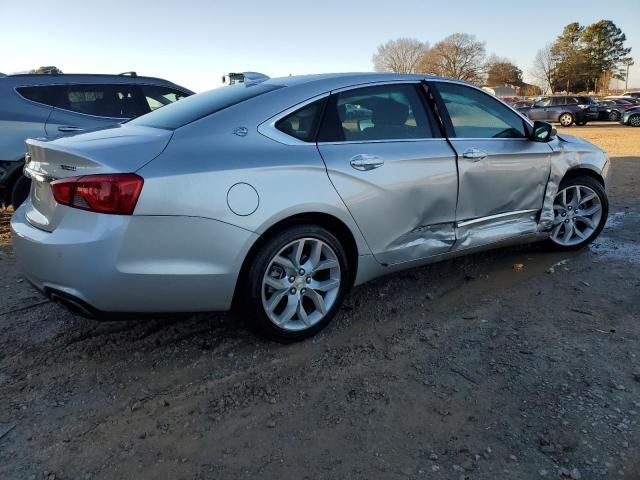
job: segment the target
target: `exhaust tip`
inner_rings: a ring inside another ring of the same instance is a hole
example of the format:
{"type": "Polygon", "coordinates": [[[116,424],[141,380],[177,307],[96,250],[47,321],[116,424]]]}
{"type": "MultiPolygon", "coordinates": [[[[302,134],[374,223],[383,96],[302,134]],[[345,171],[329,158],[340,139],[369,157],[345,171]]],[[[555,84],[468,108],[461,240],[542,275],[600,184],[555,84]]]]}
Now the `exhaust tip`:
{"type": "Polygon", "coordinates": [[[84,302],[68,294],[55,291],[49,291],[49,297],[52,301],[68,310],[72,313],[92,319],[97,317],[94,310],[84,302]]]}

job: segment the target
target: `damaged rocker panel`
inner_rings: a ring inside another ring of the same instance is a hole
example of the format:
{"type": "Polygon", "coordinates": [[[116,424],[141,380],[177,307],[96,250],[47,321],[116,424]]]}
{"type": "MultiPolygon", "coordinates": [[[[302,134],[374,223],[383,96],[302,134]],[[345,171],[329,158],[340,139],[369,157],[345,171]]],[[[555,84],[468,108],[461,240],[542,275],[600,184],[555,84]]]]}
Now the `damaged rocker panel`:
{"type": "Polygon", "coordinates": [[[390,245],[383,253],[377,255],[380,262],[385,265],[392,265],[413,260],[418,260],[451,252],[459,251],[482,246],[525,234],[532,234],[537,232],[538,209],[530,209],[493,215],[454,223],[446,223],[417,227],[401,237],[390,245]]]}

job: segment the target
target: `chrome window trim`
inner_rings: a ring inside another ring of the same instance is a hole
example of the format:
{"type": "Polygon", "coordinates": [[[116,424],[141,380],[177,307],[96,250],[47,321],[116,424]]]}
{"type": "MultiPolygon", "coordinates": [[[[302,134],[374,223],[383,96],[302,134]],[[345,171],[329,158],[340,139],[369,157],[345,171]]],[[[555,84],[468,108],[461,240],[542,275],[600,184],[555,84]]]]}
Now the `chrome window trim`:
{"type": "Polygon", "coordinates": [[[459,222],[456,222],[456,227],[460,228],[479,223],[483,223],[488,221],[497,220],[505,217],[522,215],[535,213],[539,211],[539,209],[531,209],[525,210],[515,211],[492,215],[459,222]]]}
{"type": "Polygon", "coordinates": [[[266,137],[283,144],[292,146],[301,145],[326,145],[349,144],[381,143],[398,142],[412,142],[434,140],[444,140],[444,137],[432,137],[413,139],[393,139],[362,141],[312,142],[305,142],[282,132],[274,126],[280,120],[309,104],[326,97],[346,91],[375,86],[401,84],[412,84],[419,85],[427,79],[427,76],[423,79],[401,80],[387,80],[375,82],[370,81],[339,88],[313,97],[281,112],[262,123],[257,128],[258,132],[266,137]]]}
{"type": "Polygon", "coordinates": [[[366,144],[389,143],[401,143],[414,142],[437,141],[446,141],[447,139],[443,137],[437,137],[435,138],[431,137],[429,138],[405,139],[395,139],[373,140],[354,140],[346,141],[324,142],[317,142],[317,145],[321,146],[324,145],[334,145],[357,144],[366,144]]]}
{"type": "Polygon", "coordinates": [[[450,137],[449,140],[452,141],[526,141],[528,142],[532,140],[526,138],[502,138],[490,137],[486,138],[480,137],[450,137]]]}
{"type": "MultiPolygon", "coordinates": [[[[456,84],[472,88],[496,100],[514,112],[529,125],[533,127],[531,120],[501,100],[478,87],[463,81],[444,79],[435,79],[428,77],[418,79],[404,80],[387,80],[376,82],[365,82],[335,89],[313,97],[297,104],[275,115],[259,125],[256,130],[264,136],[279,143],[292,146],[309,145],[332,145],[355,144],[413,142],[418,142],[438,140],[446,140],[448,137],[431,137],[412,139],[396,139],[320,142],[305,142],[278,130],[274,125],[280,120],[311,103],[338,93],[362,88],[398,84],[412,84],[419,85],[425,82],[439,82],[456,84]]],[[[472,138],[450,137],[449,140],[460,140],[527,141],[532,141],[527,138],[472,138]]]]}
{"type": "Polygon", "coordinates": [[[330,94],[335,94],[342,93],[346,91],[353,90],[370,87],[389,85],[402,84],[412,84],[419,85],[425,81],[426,77],[423,79],[401,80],[387,80],[375,82],[370,81],[362,84],[357,84],[332,90],[330,94]]]}

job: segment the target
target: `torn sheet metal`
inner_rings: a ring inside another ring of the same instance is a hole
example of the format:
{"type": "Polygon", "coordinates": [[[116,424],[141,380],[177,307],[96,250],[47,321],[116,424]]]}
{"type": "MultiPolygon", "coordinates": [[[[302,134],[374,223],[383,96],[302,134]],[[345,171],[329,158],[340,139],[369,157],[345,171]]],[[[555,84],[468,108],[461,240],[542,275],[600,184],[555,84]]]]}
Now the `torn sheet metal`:
{"type": "Polygon", "coordinates": [[[608,166],[608,156],[605,152],[592,144],[578,137],[563,134],[558,136],[558,142],[551,144],[554,151],[551,157],[551,166],[544,197],[543,204],[538,225],[538,231],[545,232],[552,230],[555,215],[553,208],[555,198],[559,191],[560,183],[569,170],[577,168],[588,168],[603,175],[608,166]]]}
{"type": "Polygon", "coordinates": [[[458,240],[455,245],[454,251],[477,247],[525,234],[536,233],[538,224],[537,219],[537,211],[525,211],[498,218],[494,218],[488,217],[486,220],[478,222],[463,222],[458,224],[457,231],[457,236],[458,240]]]}
{"type": "Polygon", "coordinates": [[[376,255],[381,263],[390,265],[410,260],[416,260],[448,252],[456,241],[454,224],[448,223],[425,226],[420,226],[401,236],[387,247],[385,251],[376,255]]]}

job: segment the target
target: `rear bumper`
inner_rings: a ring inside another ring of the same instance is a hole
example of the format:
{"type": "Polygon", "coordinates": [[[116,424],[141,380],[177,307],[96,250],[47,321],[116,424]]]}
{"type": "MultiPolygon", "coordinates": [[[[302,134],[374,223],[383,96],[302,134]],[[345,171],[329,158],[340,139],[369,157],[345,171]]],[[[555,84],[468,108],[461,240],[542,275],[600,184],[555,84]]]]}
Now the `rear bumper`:
{"type": "Polygon", "coordinates": [[[120,216],[99,214],[68,208],[63,220],[53,232],[49,233],[34,227],[27,220],[25,215],[30,199],[14,213],[11,224],[17,262],[27,279],[37,288],[50,296],[67,297],[80,304],[89,312],[135,312],[148,313],[226,310],[230,308],[239,272],[244,258],[258,234],[221,222],[204,218],[160,216],[120,216]]]}

